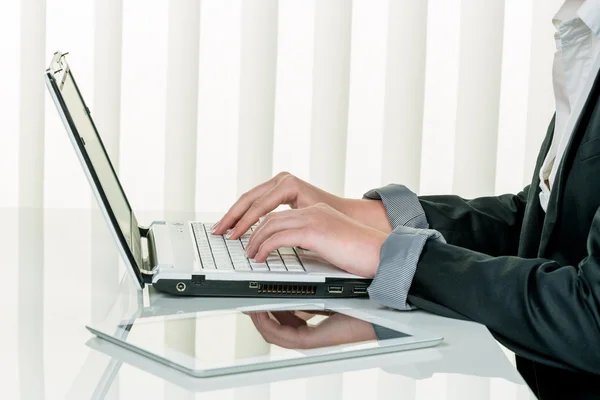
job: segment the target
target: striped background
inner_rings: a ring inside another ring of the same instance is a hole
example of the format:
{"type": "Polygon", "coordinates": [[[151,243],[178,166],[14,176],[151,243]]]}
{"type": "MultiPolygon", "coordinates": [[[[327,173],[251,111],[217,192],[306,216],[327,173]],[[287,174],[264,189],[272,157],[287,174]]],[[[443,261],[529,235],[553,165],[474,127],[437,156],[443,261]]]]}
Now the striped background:
{"type": "MultiPolygon", "coordinates": [[[[247,0],[12,0],[3,3],[0,19],[0,46],[4,59],[0,68],[0,207],[90,208],[90,191],[43,84],[43,72],[54,50],[70,51],[70,63],[135,209],[224,212],[241,192],[284,169],[337,194],[356,197],[370,188],[392,182],[404,183],[419,193],[457,193],[468,197],[520,190],[529,180],[537,152],[554,107],[551,83],[551,65],[554,48],[551,18],[563,1],[557,0],[247,0]]],[[[484,381],[482,398],[503,398],[484,381]]],[[[413,398],[428,398],[416,392],[413,398]]]]}
{"type": "Polygon", "coordinates": [[[199,0],[102,0],[23,0],[7,2],[0,17],[0,43],[6,62],[0,63],[0,124],[0,171],[0,206],[43,205],[50,207],[89,207],[90,195],[55,110],[45,93],[41,75],[54,50],[70,51],[72,66],[135,209],[224,211],[243,190],[285,169],[340,195],[358,196],[371,187],[398,181],[421,193],[455,193],[472,196],[520,190],[529,180],[537,150],[552,113],[551,65],[553,48],[551,17],[562,1],[390,0],[199,0]]]}

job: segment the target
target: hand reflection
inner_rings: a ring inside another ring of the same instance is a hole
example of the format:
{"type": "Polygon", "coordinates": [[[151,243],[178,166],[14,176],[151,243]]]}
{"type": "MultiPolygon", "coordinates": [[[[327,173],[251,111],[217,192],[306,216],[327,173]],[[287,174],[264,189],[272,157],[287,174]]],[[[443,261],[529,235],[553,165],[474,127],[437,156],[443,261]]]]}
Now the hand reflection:
{"type": "Polygon", "coordinates": [[[274,344],[284,348],[295,349],[309,349],[371,340],[375,340],[376,336],[373,326],[369,323],[343,314],[335,313],[316,325],[310,325],[306,322],[316,314],[305,312],[276,311],[271,312],[247,312],[259,332],[267,343],[274,344]]]}

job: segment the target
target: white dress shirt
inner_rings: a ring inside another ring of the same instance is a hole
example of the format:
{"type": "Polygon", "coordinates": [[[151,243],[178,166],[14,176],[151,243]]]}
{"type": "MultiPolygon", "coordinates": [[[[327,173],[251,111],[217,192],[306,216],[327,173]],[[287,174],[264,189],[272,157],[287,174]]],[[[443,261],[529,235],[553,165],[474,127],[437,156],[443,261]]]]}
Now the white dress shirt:
{"type": "Polygon", "coordinates": [[[540,170],[540,200],[542,208],[546,211],[552,187],[561,161],[585,102],[591,90],[595,78],[600,67],[600,0],[567,0],[556,15],[553,21],[557,31],[555,37],[557,50],[555,56],[553,70],[554,89],[556,104],[556,115],[554,136],[548,153],[540,170]]]}

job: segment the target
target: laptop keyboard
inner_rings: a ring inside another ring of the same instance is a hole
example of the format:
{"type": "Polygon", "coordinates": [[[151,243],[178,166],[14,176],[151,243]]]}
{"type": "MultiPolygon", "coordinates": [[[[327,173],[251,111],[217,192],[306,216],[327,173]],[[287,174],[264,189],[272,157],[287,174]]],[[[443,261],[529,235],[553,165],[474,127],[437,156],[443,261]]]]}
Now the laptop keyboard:
{"type": "Polygon", "coordinates": [[[195,238],[198,252],[202,265],[202,269],[217,269],[243,271],[253,271],[266,272],[270,271],[279,272],[304,272],[305,270],[296,252],[293,248],[281,248],[270,253],[265,262],[261,263],[256,263],[251,261],[246,257],[245,250],[252,232],[255,228],[255,225],[247,232],[237,240],[227,240],[221,235],[216,236],[209,233],[213,225],[207,224],[192,222],[191,225],[195,238]]]}

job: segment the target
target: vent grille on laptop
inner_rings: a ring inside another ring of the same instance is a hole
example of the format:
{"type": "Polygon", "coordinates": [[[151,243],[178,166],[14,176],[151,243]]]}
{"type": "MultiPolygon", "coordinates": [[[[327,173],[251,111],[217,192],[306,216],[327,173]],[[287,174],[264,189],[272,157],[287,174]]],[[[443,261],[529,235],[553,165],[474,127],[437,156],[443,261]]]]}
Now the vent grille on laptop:
{"type": "Polygon", "coordinates": [[[316,293],[317,287],[313,285],[297,285],[275,284],[264,284],[258,286],[258,294],[292,294],[315,295],[316,293]]]}

